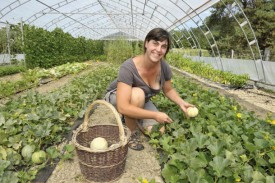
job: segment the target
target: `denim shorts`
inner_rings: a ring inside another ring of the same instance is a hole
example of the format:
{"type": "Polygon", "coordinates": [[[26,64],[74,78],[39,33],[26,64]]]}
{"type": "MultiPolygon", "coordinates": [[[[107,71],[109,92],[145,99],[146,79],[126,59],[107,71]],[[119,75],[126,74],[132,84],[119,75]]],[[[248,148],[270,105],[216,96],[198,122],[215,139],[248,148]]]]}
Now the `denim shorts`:
{"type": "MultiPolygon", "coordinates": [[[[116,89],[114,90],[107,92],[104,98],[104,100],[110,103],[116,108],[116,89]]],[[[149,126],[151,126],[159,124],[156,120],[152,119],[142,119],[138,120],[138,125],[144,128],[145,129],[149,126]]],[[[158,110],[155,105],[154,105],[152,101],[149,100],[149,101],[144,104],[144,109],[152,111],[158,111],[158,110]]]]}

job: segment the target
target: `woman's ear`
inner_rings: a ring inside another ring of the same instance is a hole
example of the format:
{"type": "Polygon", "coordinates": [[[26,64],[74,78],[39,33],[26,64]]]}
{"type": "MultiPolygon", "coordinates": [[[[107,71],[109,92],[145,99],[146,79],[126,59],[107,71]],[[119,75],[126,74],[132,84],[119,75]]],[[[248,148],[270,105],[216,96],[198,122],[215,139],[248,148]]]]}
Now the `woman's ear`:
{"type": "Polygon", "coordinates": [[[145,43],[145,47],[146,49],[149,43],[148,39],[145,43]]]}
{"type": "Polygon", "coordinates": [[[147,49],[148,41],[145,41],[144,44],[144,53],[145,53],[147,49]]]}

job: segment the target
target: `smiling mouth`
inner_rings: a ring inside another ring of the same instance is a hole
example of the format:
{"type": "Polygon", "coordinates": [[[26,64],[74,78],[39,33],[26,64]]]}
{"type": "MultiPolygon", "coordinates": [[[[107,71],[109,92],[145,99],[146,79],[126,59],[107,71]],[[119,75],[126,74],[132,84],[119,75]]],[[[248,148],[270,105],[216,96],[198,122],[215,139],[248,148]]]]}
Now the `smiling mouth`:
{"type": "Polygon", "coordinates": [[[162,55],[158,53],[153,53],[154,56],[160,57],[162,55]]]}

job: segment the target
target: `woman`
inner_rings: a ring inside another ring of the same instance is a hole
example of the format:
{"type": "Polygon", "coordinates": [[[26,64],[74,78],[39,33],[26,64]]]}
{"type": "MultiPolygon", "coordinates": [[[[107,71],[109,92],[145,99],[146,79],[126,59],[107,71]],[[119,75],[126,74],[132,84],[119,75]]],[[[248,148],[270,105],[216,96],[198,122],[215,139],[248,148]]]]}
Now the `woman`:
{"type": "MultiPolygon", "coordinates": [[[[119,113],[125,117],[125,123],[132,133],[128,146],[135,150],[141,150],[145,147],[138,141],[137,136],[138,126],[143,131],[151,132],[153,125],[161,123],[171,123],[172,120],[166,113],[158,111],[154,104],[150,100],[151,97],[157,94],[162,90],[165,95],[172,101],[179,106],[184,113],[187,113],[187,108],[193,106],[181,98],[171,84],[172,73],[169,66],[164,59],[170,48],[170,36],[168,32],[161,28],[155,28],[148,33],[144,42],[144,54],[128,59],[121,65],[117,79],[113,81],[107,90],[105,100],[109,102],[115,106],[119,113]]],[[[164,126],[160,130],[163,134],[164,130],[164,126]]]]}

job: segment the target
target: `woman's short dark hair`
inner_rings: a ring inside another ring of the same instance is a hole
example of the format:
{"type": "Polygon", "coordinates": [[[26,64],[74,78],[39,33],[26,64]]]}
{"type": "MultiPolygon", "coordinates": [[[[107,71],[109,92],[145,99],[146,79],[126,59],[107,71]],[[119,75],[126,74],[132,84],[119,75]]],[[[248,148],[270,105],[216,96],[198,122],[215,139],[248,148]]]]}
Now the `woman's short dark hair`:
{"type": "Polygon", "coordinates": [[[144,42],[144,53],[146,52],[146,48],[145,45],[147,40],[149,42],[150,40],[161,41],[167,40],[168,43],[167,48],[165,55],[166,57],[166,55],[169,51],[171,43],[171,40],[169,32],[165,30],[162,28],[155,28],[151,30],[146,36],[144,42]]]}

